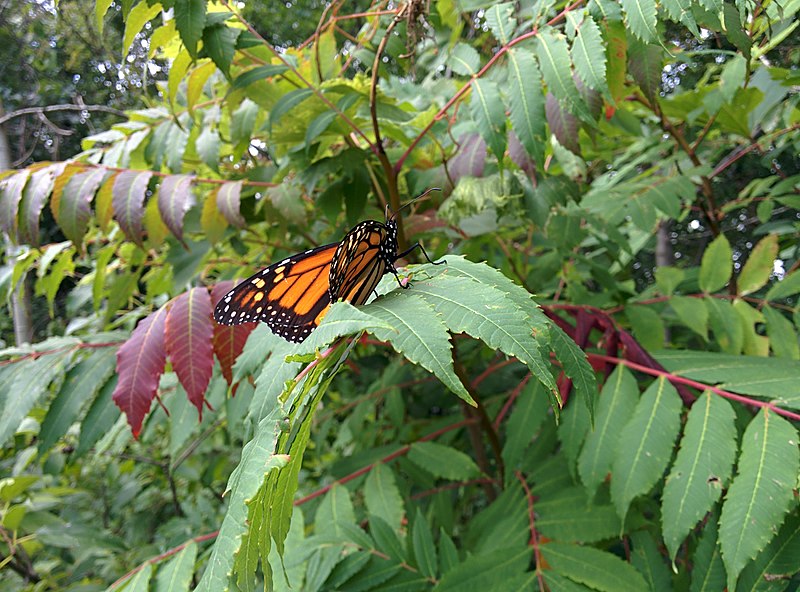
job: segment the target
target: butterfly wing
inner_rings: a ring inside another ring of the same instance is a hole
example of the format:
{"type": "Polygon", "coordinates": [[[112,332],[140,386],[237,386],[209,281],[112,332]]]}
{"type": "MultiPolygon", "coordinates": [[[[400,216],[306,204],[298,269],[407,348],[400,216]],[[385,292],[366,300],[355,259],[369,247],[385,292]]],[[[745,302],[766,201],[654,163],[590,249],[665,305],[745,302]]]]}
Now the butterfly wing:
{"type": "Polygon", "coordinates": [[[217,303],[213,316],[217,322],[226,325],[260,321],[267,323],[273,332],[290,341],[301,342],[318,326],[330,306],[329,281],[331,263],[340,243],[333,243],[298,254],[265,268],[236,286],[217,303]]]}
{"type": "Polygon", "coordinates": [[[387,244],[393,243],[389,238],[391,229],[379,222],[370,220],[360,223],[349,232],[340,243],[333,257],[330,274],[330,296],[333,301],[340,299],[350,302],[355,305],[363,304],[369,297],[371,293],[391,264],[387,255],[387,244]]]}

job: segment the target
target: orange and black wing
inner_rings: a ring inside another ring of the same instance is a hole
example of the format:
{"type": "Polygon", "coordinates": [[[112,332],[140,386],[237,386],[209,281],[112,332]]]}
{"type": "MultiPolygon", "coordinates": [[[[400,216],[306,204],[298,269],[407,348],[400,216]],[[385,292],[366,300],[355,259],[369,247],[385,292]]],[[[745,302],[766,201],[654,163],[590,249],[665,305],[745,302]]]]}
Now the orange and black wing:
{"type": "Polygon", "coordinates": [[[344,300],[356,305],[364,304],[390,265],[386,249],[387,245],[388,230],[385,225],[375,221],[365,221],[353,228],[340,243],[333,257],[330,274],[330,293],[333,300],[344,300]]]}
{"type": "Polygon", "coordinates": [[[332,260],[340,243],[333,243],[292,256],[262,270],[236,286],[217,303],[214,313],[215,320],[220,324],[229,325],[259,321],[267,323],[273,332],[290,341],[301,342],[317,327],[330,306],[329,279],[332,260]]]}

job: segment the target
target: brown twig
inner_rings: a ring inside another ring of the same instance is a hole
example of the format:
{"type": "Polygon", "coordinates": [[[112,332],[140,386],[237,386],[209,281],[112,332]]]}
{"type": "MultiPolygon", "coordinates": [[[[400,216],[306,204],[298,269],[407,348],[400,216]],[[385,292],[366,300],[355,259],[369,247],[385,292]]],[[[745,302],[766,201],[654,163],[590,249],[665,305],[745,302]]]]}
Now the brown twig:
{"type": "Polygon", "coordinates": [[[20,116],[33,114],[42,115],[48,113],[68,111],[79,111],[102,112],[113,114],[122,117],[128,117],[124,111],[103,105],[86,105],[64,104],[58,104],[42,107],[30,107],[16,110],[0,117],[0,125],[20,116]]]}

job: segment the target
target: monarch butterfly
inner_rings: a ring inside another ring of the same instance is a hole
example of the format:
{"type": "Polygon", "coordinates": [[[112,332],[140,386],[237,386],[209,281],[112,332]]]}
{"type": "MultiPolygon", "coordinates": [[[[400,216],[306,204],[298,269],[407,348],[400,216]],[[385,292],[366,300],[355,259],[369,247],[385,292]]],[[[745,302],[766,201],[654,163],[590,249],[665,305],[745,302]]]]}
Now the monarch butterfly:
{"type": "MultiPolygon", "coordinates": [[[[214,317],[219,324],[230,325],[259,321],[265,322],[273,332],[292,342],[302,342],[318,326],[333,302],[341,299],[356,305],[364,304],[386,271],[391,272],[403,287],[394,265],[395,261],[407,255],[416,248],[420,248],[427,261],[433,264],[445,263],[431,261],[421,244],[417,243],[398,255],[396,211],[390,217],[387,205],[385,223],[372,220],[363,221],[350,230],[340,242],[322,246],[291,256],[260,271],[236,286],[215,304],[214,317]]],[[[427,195],[433,188],[413,200],[427,195]]]]}

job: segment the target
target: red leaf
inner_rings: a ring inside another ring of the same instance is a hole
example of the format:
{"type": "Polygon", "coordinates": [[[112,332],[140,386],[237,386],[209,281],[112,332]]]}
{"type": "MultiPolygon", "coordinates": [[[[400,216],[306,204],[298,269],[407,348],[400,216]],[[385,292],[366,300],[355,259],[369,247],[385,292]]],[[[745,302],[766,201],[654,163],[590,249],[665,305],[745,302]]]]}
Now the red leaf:
{"type": "Polygon", "coordinates": [[[241,228],[246,224],[240,213],[240,196],[242,185],[242,180],[235,182],[228,182],[219,187],[217,194],[217,208],[231,225],[241,228]]]}
{"type": "Polygon", "coordinates": [[[139,435],[144,417],[149,410],[156,393],[160,377],[165,367],[166,355],[164,344],[164,329],[167,313],[166,308],[160,308],[140,322],[129,338],[120,348],[117,353],[117,364],[118,382],[112,396],[115,403],[126,415],[135,438],[139,435]]]}
{"type": "Polygon", "coordinates": [[[143,233],[142,222],[144,215],[144,201],[148,183],[153,173],[149,171],[123,171],[116,176],[112,191],[112,204],[116,219],[121,229],[128,239],[141,246],[143,233]]]}
{"type": "Polygon", "coordinates": [[[213,368],[213,324],[211,299],[206,288],[194,288],[180,296],[174,301],[166,321],[166,348],[175,371],[190,400],[198,410],[201,420],[205,393],[211,377],[213,368]]]}
{"type": "Polygon", "coordinates": [[[183,226],[183,220],[186,212],[191,206],[193,202],[191,187],[192,175],[170,175],[161,182],[158,192],[158,207],[162,219],[171,232],[180,240],[182,240],[183,226]]]}
{"type": "MultiPolygon", "coordinates": [[[[220,362],[222,373],[229,385],[232,384],[233,377],[232,370],[234,363],[243,350],[250,333],[255,329],[258,323],[244,323],[239,325],[227,326],[215,323],[213,331],[213,346],[215,354],[220,362]]],[[[213,286],[211,294],[212,304],[217,302],[230,291],[235,282],[230,281],[222,281],[213,286]]]]}

